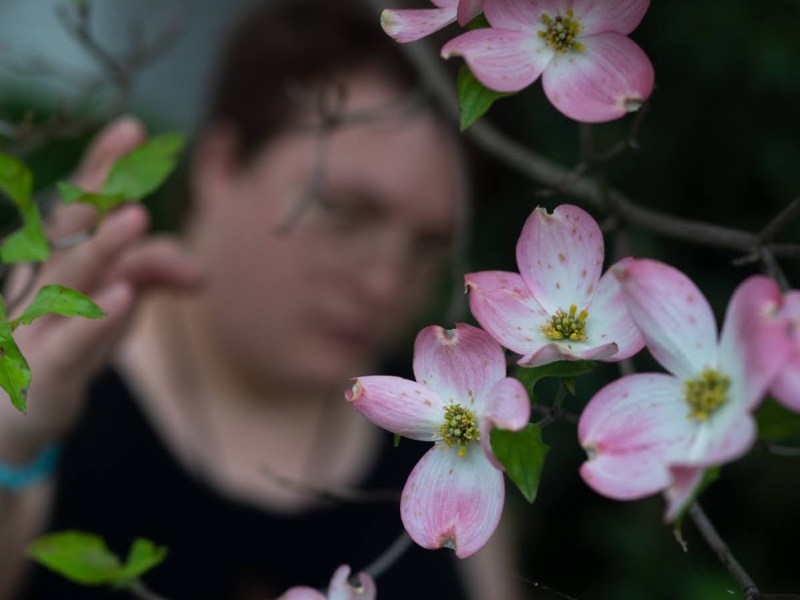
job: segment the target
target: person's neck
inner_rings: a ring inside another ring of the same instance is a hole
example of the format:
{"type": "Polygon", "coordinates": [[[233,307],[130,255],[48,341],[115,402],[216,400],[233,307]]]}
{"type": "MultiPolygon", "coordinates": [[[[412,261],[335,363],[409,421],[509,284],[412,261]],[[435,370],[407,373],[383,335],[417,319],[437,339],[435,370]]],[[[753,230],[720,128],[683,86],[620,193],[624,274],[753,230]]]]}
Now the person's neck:
{"type": "Polygon", "coordinates": [[[208,335],[202,306],[189,297],[159,296],[145,303],[119,355],[118,366],[163,438],[189,470],[215,480],[218,486],[237,496],[245,496],[276,509],[300,510],[315,499],[265,475],[268,471],[279,477],[302,482],[315,481],[335,487],[352,484],[373,462],[379,437],[371,426],[342,399],[341,390],[295,389],[249,379],[216,352],[214,338],[208,335]]]}

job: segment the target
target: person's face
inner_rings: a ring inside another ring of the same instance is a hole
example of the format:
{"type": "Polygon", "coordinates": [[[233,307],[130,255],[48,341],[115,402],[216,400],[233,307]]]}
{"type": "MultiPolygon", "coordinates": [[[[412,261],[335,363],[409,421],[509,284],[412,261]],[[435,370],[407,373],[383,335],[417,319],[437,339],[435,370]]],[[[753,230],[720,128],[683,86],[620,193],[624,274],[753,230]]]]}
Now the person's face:
{"type": "MultiPolygon", "coordinates": [[[[232,168],[224,142],[201,163],[195,177],[196,207],[192,230],[196,247],[207,264],[209,279],[204,298],[212,331],[221,352],[254,377],[275,384],[341,385],[347,378],[366,374],[389,344],[396,342],[418,315],[438,283],[456,229],[460,211],[459,166],[453,142],[430,114],[418,112],[367,123],[344,125],[328,137],[318,170],[319,141],[313,134],[290,131],[269,143],[248,166],[232,168]],[[310,202],[288,234],[275,234],[300,202],[310,202]]],[[[374,76],[348,80],[346,111],[382,107],[397,99],[397,93],[374,76]]]]}

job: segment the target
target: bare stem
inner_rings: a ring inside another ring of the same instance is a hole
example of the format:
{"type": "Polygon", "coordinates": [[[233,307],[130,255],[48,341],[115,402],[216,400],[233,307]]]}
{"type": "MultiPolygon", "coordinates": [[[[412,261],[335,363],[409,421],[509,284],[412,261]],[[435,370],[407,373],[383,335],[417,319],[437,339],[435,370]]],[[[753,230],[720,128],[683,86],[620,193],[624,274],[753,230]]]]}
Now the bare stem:
{"type": "Polygon", "coordinates": [[[387,549],[362,571],[370,575],[373,579],[377,579],[399,560],[412,545],[412,539],[404,530],[387,549]]]}
{"type": "Polygon", "coordinates": [[[709,546],[717,555],[719,559],[743,590],[747,600],[755,600],[761,597],[757,586],[752,578],[744,569],[732,553],[726,542],[722,538],[703,510],[699,503],[695,502],[689,509],[689,514],[703,537],[709,546]]]}

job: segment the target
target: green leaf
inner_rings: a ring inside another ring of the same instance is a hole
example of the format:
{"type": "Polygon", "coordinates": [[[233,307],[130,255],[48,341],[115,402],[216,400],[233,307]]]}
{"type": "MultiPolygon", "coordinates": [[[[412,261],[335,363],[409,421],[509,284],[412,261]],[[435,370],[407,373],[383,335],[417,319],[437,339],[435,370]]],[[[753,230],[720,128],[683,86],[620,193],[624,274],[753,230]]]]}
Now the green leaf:
{"type": "Polygon", "coordinates": [[[396,433],[394,435],[394,439],[393,443],[395,448],[397,448],[399,445],[402,438],[402,436],[396,433]]]}
{"type": "Polygon", "coordinates": [[[57,285],[49,285],[41,288],[34,299],[19,317],[9,323],[12,329],[21,324],[30,324],[33,320],[46,314],[55,314],[65,316],[78,316],[96,320],[104,316],[105,312],[89,298],[76,290],[57,285]]]}
{"type": "Polygon", "coordinates": [[[0,295],[0,386],[8,395],[14,407],[22,413],[26,413],[26,396],[31,378],[30,369],[26,360],[19,349],[13,337],[11,327],[7,321],[5,305],[0,295]]]}
{"type": "Polygon", "coordinates": [[[514,376],[524,385],[531,395],[537,382],[544,378],[553,377],[560,378],[569,391],[574,395],[575,391],[575,380],[578,376],[590,373],[596,366],[595,361],[558,361],[541,366],[528,368],[524,367],[516,369],[514,376]]]}
{"type": "Polygon", "coordinates": [[[467,29],[470,30],[480,29],[492,27],[483,13],[481,13],[478,15],[467,24],[467,29]]]}
{"type": "Polygon", "coordinates": [[[0,190],[12,200],[20,210],[23,223],[22,227],[11,235],[7,236],[0,247],[0,260],[7,263],[20,262],[33,262],[44,261],[49,257],[50,249],[42,227],[38,209],[32,199],[32,175],[27,166],[17,159],[9,155],[0,153],[0,190]]]}
{"type": "Polygon", "coordinates": [[[99,218],[100,218],[113,208],[118,205],[124,202],[126,198],[123,194],[93,193],[86,192],[80,188],[68,182],[63,181],[57,183],[57,187],[64,203],[64,204],[83,203],[90,204],[96,207],[99,218]]]}
{"type": "Polygon", "coordinates": [[[525,428],[519,431],[510,431],[496,428],[491,431],[491,444],[494,455],[502,464],[511,480],[516,484],[526,499],[532,503],[536,497],[544,463],[549,447],[542,442],[541,435],[541,428],[534,424],[528,424],[525,428]]]}
{"type": "Polygon", "coordinates": [[[85,191],[70,182],[65,181],[61,181],[56,184],[58,191],[61,196],[64,203],[67,204],[72,204],[77,202],[81,202],[83,197],[87,195],[85,191]]]}
{"type": "Polygon", "coordinates": [[[497,92],[486,87],[478,81],[466,65],[462,65],[459,71],[457,79],[457,91],[458,101],[461,111],[460,130],[464,131],[485,114],[494,102],[501,98],[509,96],[512,94],[497,92]]]}
{"type": "Polygon", "coordinates": [[[120,575],[121,569],[119,558],[107,548],[105,541],[100,536],[78,531],[66,531],[45,535],[33,541],[28,547],[28,555],[42,565],[76,583],[91,586],[113,583],[120,575]]]}
{"type": "Polygon", "coordinates": [[[125,563],[116,579],[116,584],[123,586],[128,585],[161,563],[165,558],[168,552],[167,548],[163,546],[158,546],[148,539],[137,538],[133,543],[129,552],[125,563]]]}
{"type": "Polygon", "coordinates": [[[33,202],[21,208],[23,226],[5,239],[0,247],[0,261],[7,263],[30,262],[41,262],[47,260],[50,254],[50,246],[41,223],[39,211],[33,202]]]}
{"type": "Polygon", "coordinates": [[[782,406],[773,399],[766,399],[755,413],[758,426],[758,435],[759,439],[772,442],[778,442],[800,438],[800,415],[782,406]]]}
{"type": "Polygon", "coordinates": [[[96,208],[100,217],[118,205],[126,201],[138,201],[155,191],[173,170],[176,164],[178,155],[184,144],[184,136],[177,134],[166,134],[151,139],[113,163],[108,177],[101,191],[96,193],[90,193],[69,182],[63,181],[58,183],[57,187],[65,205],[78,202],[91,204],[96,208]]]}
{"type": "Polygon", "coordinates": [[[114,163],[102,190],[103,195],[108,196],[120,195],[128,200],[139,200],[151,193],[163,183],[166,178],[173,170],[176,164],[178,155],[184,146],[184,136],[177,134],[165,134],[151,139],[114,163]]]}
{"type": "Polygon", "coordinates": [[[22,209],[32,204],[31,193],[32,195],[32,176],[30,171],[26,165],[14,157],[0,152],[0,190],[4,193],[21,209],[22,209]]]}

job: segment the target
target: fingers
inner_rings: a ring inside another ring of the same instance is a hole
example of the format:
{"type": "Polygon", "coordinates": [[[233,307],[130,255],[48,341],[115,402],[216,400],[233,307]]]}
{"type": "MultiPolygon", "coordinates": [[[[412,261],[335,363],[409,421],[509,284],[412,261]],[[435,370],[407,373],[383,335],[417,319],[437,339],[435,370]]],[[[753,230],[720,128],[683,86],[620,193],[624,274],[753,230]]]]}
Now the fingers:
{"type": "Polygon", "coordinates": [[[134,286],[138,292],[151,287],[168,287],[190,289],[202,283],[202,271],[196,260],[175,240],[162,236],[144,241],[125,251],[108,274],[107,281],[123,280],[134,286]]]}
{"type": "Polygon", "coordinates": [[[50,328],[40,341],[49,350],[41,356],[42,364],[38,365],[52,380],[58,377],[75,378],[82,381],[89,378],[93,372],[106,362],[114,345],[125,329],[134,308],[136,295],[132,286],[124,282],[116,282],[99,291],[93,299],[106,313],[105,317],[95,320],[76,318],[62,320],[59,327],[50,328]]]}
{"type": "MultiPolygon", "coordinates": [[[[121,117],[108,125],[96,136],[86,152],[73,178],[73,182],[84,190],[91,192],[100,191],[114,161],[130,152],[145,140],[146,133],[141,123],[132,117],[121,117]]],[[[93,207],[84,204],[68,205],[58,205],[48,219],[47,231],[49,239],[56,239],[90,229],[94,225],[96,213],[93,207]]]]}
{"type": "Polygon", "coordinates": [[[108,124],[95,138],[90,145],[79,166],[73,180],[76,185],[90,192],[100,191],[113,161],[125,155],[144,142],[147,135],[141,122],[133,117],[123,116],[108,124]]]}

